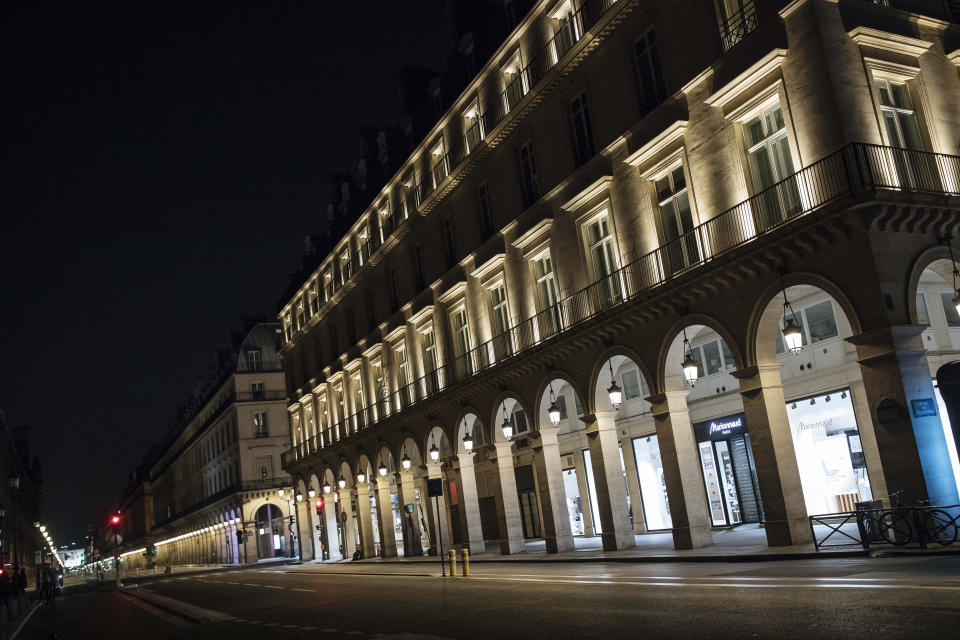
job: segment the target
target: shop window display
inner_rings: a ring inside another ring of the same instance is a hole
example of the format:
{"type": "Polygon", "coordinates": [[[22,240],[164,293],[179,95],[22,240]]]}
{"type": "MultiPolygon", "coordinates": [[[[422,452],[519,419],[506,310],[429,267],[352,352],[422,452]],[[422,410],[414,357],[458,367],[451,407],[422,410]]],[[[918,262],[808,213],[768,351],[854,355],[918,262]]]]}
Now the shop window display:
{"type": "Polygon", "coordinates": [[[842,389],[825,394],[794,400],[786,405],[807,512],[812,515],[854,510],[855,503],[873,499],[858,428],[849,389],[842,389]]]}

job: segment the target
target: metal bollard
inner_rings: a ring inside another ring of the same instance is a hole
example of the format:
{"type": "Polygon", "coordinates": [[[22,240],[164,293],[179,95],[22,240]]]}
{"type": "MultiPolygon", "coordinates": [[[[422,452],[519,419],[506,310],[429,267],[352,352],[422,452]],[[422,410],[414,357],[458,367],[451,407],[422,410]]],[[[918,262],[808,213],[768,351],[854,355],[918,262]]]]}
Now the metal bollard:
{"type": "Polygon", "coordinates": [[[463,577],[470,577],[469,552],[465,547],[462,551],[463,577]]]}
{"type": "Polygon", "coordinates": [[[451,577],[456,577],[457,573],[456,564],[456,550],[451,548],[448,552],[449,556],[450,572],[451,577]]]}

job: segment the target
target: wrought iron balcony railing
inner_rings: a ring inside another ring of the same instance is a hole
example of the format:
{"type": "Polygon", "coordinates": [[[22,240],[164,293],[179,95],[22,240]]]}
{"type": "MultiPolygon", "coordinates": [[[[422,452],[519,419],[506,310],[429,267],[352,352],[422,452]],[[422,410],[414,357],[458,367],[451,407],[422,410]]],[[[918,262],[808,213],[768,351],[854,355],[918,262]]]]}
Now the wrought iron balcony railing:
{"type": "Polygon", "coordinates": [[[759,26],[759,19],[756,6],[753,0],[747,0],[739,10],[726,17],[726,20],[722,20],[719,25],[720,35],[724,50],[726,52],[742,40],[759,26]]]}
{"type": "Polygon", "coordinates": [[[690,232],[642,256],[491,339],[404,386],[386,393],[383,399],[334,424],[284,452],[282,462],[284,466],[354,434],[418,402],[437,395],[535,345],[540,344],[580,324],[665,285],[678,275],[702,266],[798,218],[805,216],[824,206],[860,192],[876,190],[960,196],[960,157],[861,143],[852,143],[704,222],[690,232]]]}

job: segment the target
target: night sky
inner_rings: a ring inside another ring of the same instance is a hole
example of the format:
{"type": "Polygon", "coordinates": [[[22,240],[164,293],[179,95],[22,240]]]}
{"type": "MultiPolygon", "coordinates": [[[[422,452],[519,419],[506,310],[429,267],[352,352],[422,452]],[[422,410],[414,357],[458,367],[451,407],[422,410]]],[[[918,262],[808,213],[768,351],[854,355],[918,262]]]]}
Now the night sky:
{"type": "Polygon", "coordinates": [[[0,4],[0,156],[0,275],[3,287],[0,320],[0,405],[11,425],[27,424],[43,465],[44,516],[59,544],[79,539],[99,512],[114,505],[130,471],[175,416],[175,411],[244,313],[272,314],[303,248],[303,235],[315,229],[328,195],[328,173],[354,169],[359,158],[358,127],[400,122],[396,73],[404,64],[439,67],[453,45],[441,0],[201,2],[9,2],[0,4]]]}

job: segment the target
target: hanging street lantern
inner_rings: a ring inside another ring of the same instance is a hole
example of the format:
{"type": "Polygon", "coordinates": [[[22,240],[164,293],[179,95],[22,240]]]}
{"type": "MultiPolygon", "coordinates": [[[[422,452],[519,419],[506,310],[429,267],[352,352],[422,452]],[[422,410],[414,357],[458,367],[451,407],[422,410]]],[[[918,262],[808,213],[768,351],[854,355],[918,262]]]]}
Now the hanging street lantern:
{"type": "Polygon", "coordinates": [[[783,339],[786,346],[793,354],[797,355],[803,350],[803,334],[800,328],[792,318],[788,318],[782,331],[783,339]]]}
{"type": "Polygon", "coordinates": [[[464,449],[468,452],[472,451],[473,445],[473,440],[470,434],[468,433],[464,436],[463,441],[464,449]]]}
{"type": "Polygon", "coordinates": [[[404,470],[409,470],[411,467],[411,459],[404,450],[404,454],[401,460],[401,463],[404,470]]]}
{"type": "Polygon", "coordinates": [[[316,491],[312,488],[308,490],[308,496],[311,500],[312,499],[316,497],[316,491]]]}
{"type": "Polygon", "coordinates": [[[685,326],[683,336],[684,334],[683,346],[686,356],[681,364],[684,377],[687,383],[689,383],[693,388],[698,378],[698,367],[697,363],[694,359],[685,331],[685,326]]]}
{"type": "Polygon", "coordinates": [[[617,384],[612,365],[612,356],[608,354],[608,364],[611,384],[607,389],[610,402],[614,410],[618,410],[622,403],[622,388],[617,384]]]}
{"type": "Polygon", "coordinates": [[[346,482],[342,475],[343,474],[341,474],[338,479],[338,485],[340,489],[344,489],[346,486],[346,482]]]}
{"type": "Polygon", "coordinates": [[[555,428],[558,427],[561,417],[560,409],[557,405],[551,382],[549,386],[551,403],[548,409],[548,414],[550,421],[555,428]]]}
{"type": "Polygon", "coordinates": [[[432,441],[431,446],[429,453],[431,460],[435,462],[439,460],[440,453],[434,441],[432,441]]]}
{"type": "Polygon", "coordinates": [[[785,319],[785,324],[781,331],[783,339],[785,345],[794,355],[798,355],[803,349],[803,332],[797,322],[797,315],[788,299],[786,289],[783,282],[783,269],[780,272],[780,281],[782,292],[784,298],[783,311],[783,316],[785,319]]]}
{"type": "Polygon", "coordinates": [[[303,494],[301,493],[297,493],[296,496],[296,501],[298,502],[302,502],[303,498],[303,494]]]}
{"type": "Polygon", "coordinates": [[[329,494],[330,493],[332,488],[328,481],[325,481],[324,485],[323,486],[323,490],[325,494],[329,494]]]}
{"type": "Polygon", "coordinates": [[[364,483],[366,479],[366,475],[363,471],[359,471],[361,472],[358,472],[357,477],[358,483],[364,483]]]}
{"type": "Polygon", "coordinates": [[[378,469],[380,477],[385,477],[387,474],[388,470],[384,462],[381,462],[381,463],[378,469]]]}

